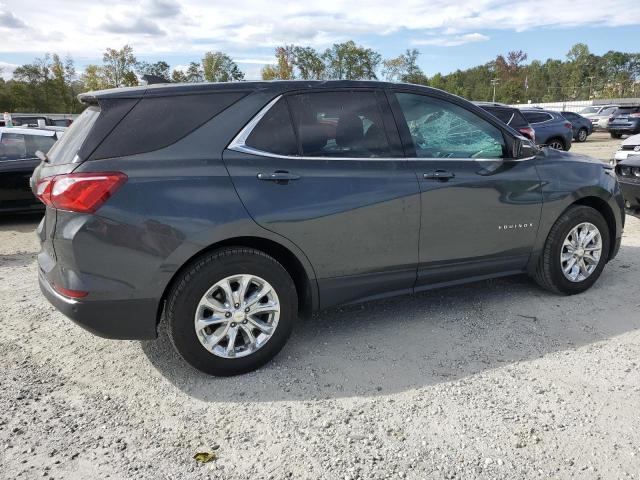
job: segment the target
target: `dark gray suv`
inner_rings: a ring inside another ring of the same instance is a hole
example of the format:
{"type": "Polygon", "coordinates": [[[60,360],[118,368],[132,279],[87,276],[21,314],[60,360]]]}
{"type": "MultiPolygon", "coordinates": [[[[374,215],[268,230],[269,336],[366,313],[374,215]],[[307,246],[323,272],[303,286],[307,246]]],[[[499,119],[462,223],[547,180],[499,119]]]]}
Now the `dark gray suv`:
{"type": "Polygon", "coordinates": [[[619,248],[624,219],[622,194],[611,168],[594,159],[536,146],[490,114],[458,97],[426,87],[376,82],[298,82],[290,81],[156,86],[95,92],[79,96],[89,106],[33,173],[32,188],[47,207],[38,231],[43,246],[38,257],[40,286],[48,300],[71,319],[98,335],[119,339],[152,339],[163,316],[175,347],[189,364],[209,374],[230,375],[255,369],[276,355],[288,338],[297,317],[322,308],[513,274],[529,273],[545,288],[568,295],[588,290],[619,248]]]}

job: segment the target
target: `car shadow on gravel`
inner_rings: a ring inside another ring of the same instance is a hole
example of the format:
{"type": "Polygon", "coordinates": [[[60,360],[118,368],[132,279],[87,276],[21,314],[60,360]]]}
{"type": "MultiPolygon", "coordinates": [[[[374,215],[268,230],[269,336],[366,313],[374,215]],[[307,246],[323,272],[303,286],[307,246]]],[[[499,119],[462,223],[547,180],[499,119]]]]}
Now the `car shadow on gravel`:
{"type": "Polygon", "coordinates": [[[460,379],[499,367],[512,366],[550,354],[573,349],[640,328],[637,300],[627,301],[639,297],[640,247],[624,247],[621,255],[609,264],[601,278],[589,292],[571,297],[558,296],[540,289],[525,276],[506,278],[435,290],[413,295],[328,310],[299,321],[289,342],[274,361],[255,372],[231,378],[215,378],[195,371],[177,356],[161,326],[159,340],[140,343],[143,351],[155,368],[179,389],[191,396],[207,402],[303,400],[344,397],[385,395],[460,379]]]}
{"type": "Polygon", "coordinates": [[[0,231],[14,231],[22,233],[26,233],[34,231],[41,220],[43,216],[43,212],[32,212],[34,213],[18,214],[10,214],[0,215],[0,231]]]}

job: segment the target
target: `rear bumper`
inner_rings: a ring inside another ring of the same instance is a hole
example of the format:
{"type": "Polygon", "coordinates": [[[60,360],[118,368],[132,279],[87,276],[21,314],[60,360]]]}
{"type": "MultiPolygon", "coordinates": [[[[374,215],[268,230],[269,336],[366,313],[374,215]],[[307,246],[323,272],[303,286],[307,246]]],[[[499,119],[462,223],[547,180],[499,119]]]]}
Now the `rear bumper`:
{"type": "Polygon", "coordinates": [[[138,340],[153,339],[157,337],[156,321],[157,315],[157,301],[152,299],[136,300],[90,300],[84,299],[78,300],[65,297],[55,291],[45,277],[41,270],[39,276],[40,289],[49,302],[71,320],[75,323],[94,334],[104,338],[138,340]]]}

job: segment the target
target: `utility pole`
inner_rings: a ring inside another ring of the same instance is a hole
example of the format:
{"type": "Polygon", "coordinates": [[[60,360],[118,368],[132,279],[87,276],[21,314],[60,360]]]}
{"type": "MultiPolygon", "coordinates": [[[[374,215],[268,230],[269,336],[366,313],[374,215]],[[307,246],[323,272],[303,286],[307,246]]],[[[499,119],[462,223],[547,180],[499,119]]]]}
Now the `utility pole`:
{"type": "Polygon", "coordinates": [[[492,78],[491,83],[493,86],[493,97],[492,102],[494,102],[495,104],[496,92],[496,87],[498,83],[499,85],[499,79],[493,79],[492,78]]]}
{"type": "Polygon", "coordinates": [[[590,80],[589,89],[588,100],[592,99],[591,98],[592,89],[594,76],[589,76],[588,79],[590,80]]]}

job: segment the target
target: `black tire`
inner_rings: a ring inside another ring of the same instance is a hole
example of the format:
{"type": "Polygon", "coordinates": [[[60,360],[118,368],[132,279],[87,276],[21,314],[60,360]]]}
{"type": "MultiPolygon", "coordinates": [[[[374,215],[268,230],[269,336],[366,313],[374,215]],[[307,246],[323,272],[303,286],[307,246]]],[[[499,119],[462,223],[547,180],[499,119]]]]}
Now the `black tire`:
{"type": "Polygon", "coordinates": [[[580,128],[576,136],[576,141],[580,142],[581,143],[586,142],[588,136],[588,132],[586,128],[580,128]]]}
{"type": "Polygon", "coordinates": [[[598,279],[607,261],[610,248],[610,236],[608,226],[602,215],[596,210],[587,206],[577,205],[569,208],[559,217],[551,229],[540,257],[534,276],[535,281],[544,288],[556,293],[568,295],[578,294],[590,288],[598,279]],[[596,268],[590,276],[579,282],[573,282],[566,278],[562,270],[560,259],[563,242],[572,229],[583,222],[588,222],[596,226],[602,237],[602,252],[596,268]]]}
{"type": "Polygon", "coordinates": [[[295,286],[290,276],[283,266],[273,258],[261,251],[249,248],[237,247],[218,250],[200,257],[177,278],[167,298],[166,315],[169,336],[176,350],[190,365],[207,374],[219,376],[228,376],[248,372],[258,368],[276,356],[283,347],[290,335],[298,313],[298,300],[295,286]],[[254,352],[246,356],[237,358],[226,358],[215,355],[205,348],[197,336],[194,324],[196,309],[205,292],[219,281],[227,277],[239,274],[249,274],[258,276],[267,281],[277,293],[280,306],[280,314],[276,329],[266,343],[254,352]]]}
{"type": "Polygon", "coordinates": [[[611,138],[618,139],[620,139],[622,136],[622,134],[610,132],[610,134],[611,138]]]}

